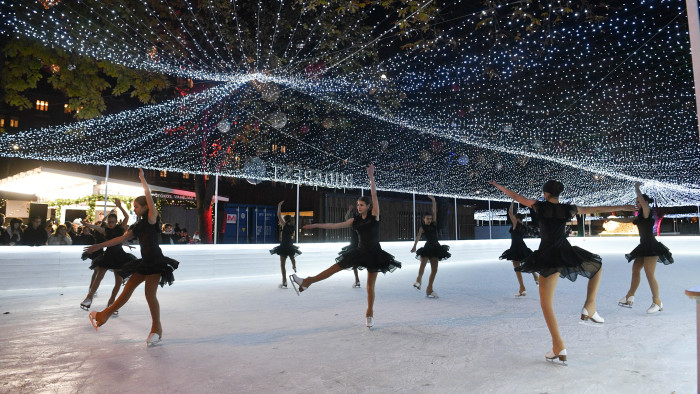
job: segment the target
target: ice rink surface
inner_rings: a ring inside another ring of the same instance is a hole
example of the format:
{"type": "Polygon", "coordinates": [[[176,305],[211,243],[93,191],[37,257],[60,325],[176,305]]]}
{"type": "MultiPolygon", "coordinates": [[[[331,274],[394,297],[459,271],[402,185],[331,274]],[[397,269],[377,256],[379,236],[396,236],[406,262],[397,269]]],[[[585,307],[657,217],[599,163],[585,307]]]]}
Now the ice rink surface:
{"type": "MultiPolygon", "coordinates": [[[[660,237],[674,254],[675,264],[656,266],[665,311],[649,317],[645,312],[652,299],[644,274],[632,309],[616,306],[630,284],[631,267],[622,256],[636,245],[638,238],[572,239],[574,243],[603,256],[604,267],[597,308],[606,321],[601,325],[580,321],[587,281],[584,277],[573,283],[560,278],[554,305],[569,355],[568,367],[545,362],[544,355],[552,346],[541,314],[537,289],[531,276],[526,276],[527,297],[516,299],[517,282],[510,263],[497,260],[510,241],[451,241],[453,258],[440,263],[435,288],[441,298],[430,299],[412,287],[419,265],[409,252],[411,243],[385,243],[384,248],[404,263],[403,269],[378,277],[374,329],[364,327],[366,297],[363,271],[361,289],[352,289],[353,273],[344,271],[298,295],[292,289],[280,290],[279,260],[259,248],[260,260],[231,277],[188,280],[186,261],[175,273],[175,285],[158,290],[164,332],[162,344],[147,349],[145,340],[151,326],[142,285],[119,314],[95,332],[79,305],[89,285],[0,291],[0,392],[163,393],[421,393],[696,393],[696,351],[695,302],[684,295],[684,289],[700,284],[700,237],[660,237]]],[[[344,244],[301,244],[303,254],[297,258],[300,276],[316,274],[333,262],[331,258],[344,244]]],[[[103,309],[113,282],[108,273],[91,310],[103,309]]],[[[228,264],[243,264],[233,251],[228,264]]],[[[178,259],[178,252],[165,248],[166,255],[178,259]]],[[[534,250],[538,240],[527,240],[534,250]]],[[[429,267],[422,281],[427,284],[429,267]]]]}

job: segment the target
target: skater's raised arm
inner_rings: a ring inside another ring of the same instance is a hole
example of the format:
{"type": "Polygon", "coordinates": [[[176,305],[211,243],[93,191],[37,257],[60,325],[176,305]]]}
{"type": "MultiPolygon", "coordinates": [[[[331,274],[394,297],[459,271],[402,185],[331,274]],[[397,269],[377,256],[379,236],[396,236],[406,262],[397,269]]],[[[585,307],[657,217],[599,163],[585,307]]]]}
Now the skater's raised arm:
{"type": "Polygon", "coordinates": [[[103,227],[89,223],[87,220],[82,220],[81,222],[84,226],[89,228],[100,233],[100,234],[105,235],[105,230],[103,227]]]}
{"type": "Polygon", "coordinates": [[[635,205],[618,205],[616,206],[577,206],[578,212],[580,214],[593,214],[601,212],[626,211],[635,211],[635,205]]]}
{"type": "Polygon", "coordinates": [[[493,181],[488,182],[504,193],[509,197],[523,205],[532,208],[537,201],[530,199],[526,198],[515,192],[493,181]]]}
{"type": "Polygon", "coordinates": [[[124,217],[124,218],[118,226],[122,227],[125,231],[128,230],[129,215],[128,213],[122,205],[120,200],[117,198],[115,198],[115,204],[117,208],[121,211],[124,217]]]}
{"type": "Polygon", "coordinates": [[[368,177],[369,175],[371,193],[372,201],[372,215],[375,216],[376,220],[379,221],[379,213],[380,213],[377,194],[376,187],[374,179],[374,172],[375,168],[372,163],[367,169],[368,177]]]}
{"type": "Polygon", "coordinates": [[[149,186],[146,181],[143,170],[140,167],[139,172],[139,177],[143,186],[147,204],[149,210],[148,215],[148,223],[152,225],[156,223],[158,214],[150,190],[149,186]]]}
{"type": "Polygon", "coordinates": [[[642,212],[643,218],[648,218],[650,213],[650,208],[648,203],[646,199],[644,198],[642,193],[640,189],[641,185],[641,183],[636,181],[635,186],[635,191],[637,199],[638,204],[642,212]]]}
{"type": "Polygon", "coordinates": [[[281,207],[284,202],[284,200],[283,200],[278,203],[277,215],[278,221],[278,222],[281,227],[283,227],[287,224],[286,223],[281,213],[281,207]]]}
{"type": "Polygon", "coordinates": [[[431,199],[432,205],[432,223],[436,223],[437,219],[437,212],[436,201],[434,196],[427,196],[431,199]]]}
{"type": "Polygon", "coordinates": [[[312,229],[316,228],[329,229],[339,229],[352,227],[354,217],[343,222],[335,223],[324,223],[308,224],[301,227],[304,229],[312,229]]]}
{"type": "Polygon", "coordinates": [[[422,226],[421,226],[414,241],[414,244],[411,250],[411,253],[413,253],[417,250],[416,249],[417,244],[421,237],[423,232],[422,226]]]}
{"type": "Polygon", "coordinates": [[[510,219],[512,223],[512,227],[514,230],[517,224],[517,219],[515,209],[515,201],[512,201],[508,210],[508,214],[510,219]]]}

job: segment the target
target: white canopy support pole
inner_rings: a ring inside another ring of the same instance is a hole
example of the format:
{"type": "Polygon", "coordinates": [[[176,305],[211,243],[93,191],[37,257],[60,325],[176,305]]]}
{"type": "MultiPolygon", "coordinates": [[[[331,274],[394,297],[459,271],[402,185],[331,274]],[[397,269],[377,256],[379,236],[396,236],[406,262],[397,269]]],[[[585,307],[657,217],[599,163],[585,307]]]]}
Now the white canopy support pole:
{"type": "Polygon", "coordinates": [[[458,214],[457,199],[455,196],[454,201],[454,206],[455,226],[455,240],[459,240],[458,227],[458,214]]]}
{"type": "MultiPolygon", "coordinates": [[[[695,96],[696,100],[696,116],[700,109],[700,38],[700,20],[698,10],[698,4],[697,0],[686,0],[689,34],[690,37],[692,65],[694,78],[695,96]]],[[[697,116],[698,120],[698,132],[700,136],[700,116],[697,116]]]]}
{"type": "Polygon", "coordinates": [[[300,220],[299,201],[300,189],[300,185],[301,184],[297,183],[296,200],[296,215],[295,222],[297,243],[301,242],[300,241],[299,236],[299,224],[300,220]]]}
{"type": "Polygon", "coordinates": [[[214,236],[213,238],[214,244],[217,244],[218,232],[218,185],[219,177],[220,176],[216,175],[215,182],[215,189],[214,218],[214,236]]]}
{"type": "Polygon", "coordinates": [[[491,206],[491,202],[489,198],[488,202],[489,216],[489,239],[492,239],[492,217],[491,206]]]}
{"type": "MultiPolygon", "coordinates": [[[[416,235],[416,223],[417,225],[416,218],[416,207],[415,192],[412,193],[413,203],[413,221],[412,225],[413,229],[413,239],[415,239],[416,235]]],[[[436,219],[435,217],[434,221],[436,219]]]]}
{"type": "Polygon", "coordinates": [[[698,205],[698,220],[699,232],[700,230],[700,205],[698,205]]]}
{"type": "Polygon", "coordinates": [[[103,220],[106,220],[107,212],[106,214],[108,195],[108,191],[109,171],[110,167],[108,163],[106,166],[105,188],[105,193],[103,211],[103,220]]]}

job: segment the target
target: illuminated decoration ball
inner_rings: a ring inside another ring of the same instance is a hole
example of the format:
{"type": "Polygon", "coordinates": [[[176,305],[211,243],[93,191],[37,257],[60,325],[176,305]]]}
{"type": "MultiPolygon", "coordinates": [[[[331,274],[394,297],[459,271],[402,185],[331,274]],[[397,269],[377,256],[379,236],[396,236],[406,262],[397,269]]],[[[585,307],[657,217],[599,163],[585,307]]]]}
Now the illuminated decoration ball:
{"type": "Polygon", "coordinates": [[[266,176],[266,167],[264,162],[258,157],[254,157],[247,159],[243,167],[243,172],[248,182],[255,185],[261,183],[263,178],[266,176]]]}
{"type": "Polygon", "coordinates": [[[19,145],[15,144],[12,146],[13,151],[14,150],[18,150],[20,149],[19,145]]]}
{"type": "Polygon", "coordinates": [[[276,84],[272,83],[267,83],[262,87],[261,91],[261,95],[264,100],[271,103],[277,101],[280,95],[280,89],[276,84]]]}
{"type": "Polygon", "coordinates": [[[300,135],[304,135],[308,133],[310,130],[310,129],[309,125],[303,125],[299,127],[299,133],[300,135]]]}
{"type": "Polygon", "coordinates": [[[59,65],[54,63],[50,67],[51,72],[54,73],[58,73],[60,71],[60,67],[59,65]]]}
{"type": "Polygon", "coordinates": [[[380,144],[382,152],[386,152],[387,149],[389,145],[389,142],[385,140],[382,140],[380,144]]]}
{"type": "Polygon", "coordinates": [[[286,126],[288,120],[287,115],[280,111],[277,111],[269,116],[268,119],[267,119],[271,126],[277,129],[280,129],[286,126]]]}
{"type": "Polygon", "coordinates": [[[463,154],[458,157],[457,162],[461,165],[467,165],[469,162],[469,158],[468,156],[463,154]]]}
{"type": "Polygon", "coordinates": [[[430,152],[426,150],[422,150],[419,154],[419,158],[424,162],[430,160],[431,156],[430,152]]]}
{"type": "Polygon", "coordinates": [[[217,127],[221,133],[226,133],[230,130],[230,126],[231,126],[230,122],[226,120],[222,120],[222,121],[218,123],[217,127]]]}
{"type": "Polygon", "coordinates": [[[322,122],[322,126],[326,129],[333,127],[333,122],[331,118],[325,118],[322,122]]]}

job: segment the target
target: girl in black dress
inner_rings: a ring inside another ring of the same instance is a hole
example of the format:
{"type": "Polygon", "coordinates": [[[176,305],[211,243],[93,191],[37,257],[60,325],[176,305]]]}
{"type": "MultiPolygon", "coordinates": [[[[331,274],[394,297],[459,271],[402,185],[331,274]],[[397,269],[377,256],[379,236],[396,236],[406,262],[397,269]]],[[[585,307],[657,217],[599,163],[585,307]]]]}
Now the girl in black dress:
{"type": "MultiPolygon", "coordinates": [[[[510,248],[503,252],[499,259],[511,260],[514,268],[520,267],[520,262],[531,254],[532,254],[532,250],[528,248],[523,239],[527,229],[523,223],[524,215],[515,212],[515,202],[512,202],[508,211],[508,214],[512,223],[512,227],[509,231],[511,235],[511,244],[510,248]]],[[[520,286],[518,294],[515,294],[515,297],[521,297],[526,296],[526,288],[525,288],[521,272],[515,271],[520,286]]],[[[539,284],[539,278],[537,272],[532,272],[536,284],[539,284]]]]}
{"type": "MultiPolygon", "coordinates": [[[[89,268],[95,270],[88,294],[83,302],[81,302],[80,307],[85,310],[89,310],[94,296],[96,293],[107,270],[114,270],[115,282],[111,295],[108,301],[108,306],[112,305],[123,283],[123,278],[118,274],[118,270],[122,268],[125,263],[137,260],[135,256],[122,250],[122,245],[116,245],[106,249],[103,253],[101,249],[91,254],[83,253],[82,259],[92,258],[92,263],[89,268]]],[[[91,229],[102,236],[107,240],[109,240],[123,236],[128,229],[128,224],[129,216],[127,211],[123,208],[119,199],[115,199],[115,204],[122,212],[124,219],[117,225],[117,213],[110,213],[107,217],[107,226],[105,227],[94,225],[86,221],[82,221],[83,226],[91,229]]],[[[115,315],[119,312],[115,310],[115,315]]]]}
{"type": "Polygon", "coordinates": [[[587,297],[581,312],[581,320],[590,320],[596,323],[603,323],[604,319],[596,312],[596,297],[601,277],[602,262],[600,257],[579,247],[570,245],[565,230],[566,222],[577,214],[588,214],[621,210],[634,210],[633,205],[621,206],[580,207],[573,205],[559,203],[559,195],[565,189],[560,181],[550,180],[543,185],[544,202],[526,198],[493,181],[489,182],[508,196],[523,205],[535,209],[539,218],[541,239],[539,249],[523,260],[521,266],[516,271],[540,274],[539,286],[540,302],[544,317],[552,338],[552,350],[545,355],[546,359],[552,361],[558,359],[562,362],[566,361],[567,353],[553,309],[553,298],[559,276],[575,281],[579,274],[588,278],[587,297]]]}
{"type": "Polygon", "coordinates": [[[142,169],[139,169],[139,176],[146,196],[137,197],[134,201],[134,210],[139,219],[123,236],[85,248],[86,252],[91,253],[101,248],[118,245],[133,238],[138,236],[142,258],[124,265],[118,273],[125,278],[130,277],[121,294],[112,305],[100,312],[90,312],[90,320],[96,330],[106,322],[115,311],[120,309],[129,299],[136,288],[145,280],[145,294],[152,319],[151,331],[146,340],[148,346],[160,341],[162,337],[162,326],[160,320],[160,310],[157,298],[157,288],[167,283],[171,285],[174,280],[173,271],[178,268],[179,262],[163,255],[159,245],[161,225],[157,211],[142,169]]]}
{"type": "Polygon", "coordinates": [[[638,216],[633,222],[638,228],[640,239],[640,244],[633,250],[625,256],[629,262],[634,261],[632,269],[632,277],[631,284],[626,296],[619,301],[619,306],[632,307],[634,300],[634,295],[640,283],[641,277],[641,270],[644,269],[652,294],[653,300],[652,305],[646,310],[649,315],[663,310],[663,305],[659,296],[659,289],[658,284],[655,278],[655,271],[658,259],[665,265],[673,264],[673,259],[670,250],[656,239],[653,233],[654,217],[653,212],[649,204],[654,201],[640,190],[641,183],[635,183],[636,201],[636,207],[638,211],[638,216]]]}
{"type": "Polygon", "coordinates": [[[281,207],[284,201],[280,201],[278,204],[277,216],[279,224],[282,229],[281,236],[281,244],[270,250],[270,254],[276,254],[280,256],[280,264],[283,282],[278,287],[283,289],[287,289],[286,260],[288,256],[290,260],[294,271],[297,272],[295,257],[301,254],[301,252],[298,247],[293,244],[292,236],[295,234],[295,227],[291,215],[281,216],[281,207]]]}
{"type": "Polygon", "coordinates": [[[448,251],[450,246],[444,245],[440,245],[438,239],[438,231],[436,223],[437,214],[436,201],[433,196],[429,196],[432,202],[432,215],[428,214],[424,215],[423,222],[416,236],[411,253],[416,253],[416,259],[419,259],[421,263],[416,281],[413,286],[420,291],[423,274],[428,261],[430,261],[431,267],[431,273],[429,277],[429,283],[426,289],[426,296],[429,298],[439,298],[433,287],[434,280],[438,269],[438,261],[445,260],[452,256],[448,251]],[[417,244],[423,234],[425,234],[426,242],[422,248],[416,250],[417,244]]]}
{"type": "Polygon", "coordinates": [[[326,224],[322,223],[305,225],[305,229],[319,228],[328,229],[352,228],[358,235],[358,246],[343,253],[336,258],[336,263],[317,275],[303,279],[294,274],[290,276],[296,293],[306,290],[312,284],[323,280],[344,269],[356,268],[361,269],[367,269],[367,284],[368,306],[366,312],[366,327],[372,327],[374,323],[373,318],[373,307],[375,296],[375,284],[378,272],[387,273],[401,267],[401,263],[395,260],[392,255],[382,250],[379,241],[379,208],[374,177],[374,166],[370,165],[367,169],[370,182],[372,200],[365,196],[361,197],[357,202],[358,215],[353,218],[340,223],[326,224]]]}

